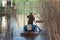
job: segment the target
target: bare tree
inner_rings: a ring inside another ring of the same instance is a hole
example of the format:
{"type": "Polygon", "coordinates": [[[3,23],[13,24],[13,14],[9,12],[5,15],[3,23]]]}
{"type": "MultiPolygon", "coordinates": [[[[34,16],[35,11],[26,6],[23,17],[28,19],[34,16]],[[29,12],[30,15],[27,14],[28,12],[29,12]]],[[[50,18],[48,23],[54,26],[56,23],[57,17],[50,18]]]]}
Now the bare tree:
{"type": "Polygon", "coordinates": [[[45,24],[46,28],[47,27],[49,34],[48,32],[50,39],[51,40],[60,40],[60,26],[59,28],[60,24],[59,26],[60,22],[60,17],[59,19],[60,15],[60,7],[59,9],[60,5],[60,1],[58,0],[46,0],[45,9],[44,7],[43,19],[45,20],[43,20],[45,24]]]}

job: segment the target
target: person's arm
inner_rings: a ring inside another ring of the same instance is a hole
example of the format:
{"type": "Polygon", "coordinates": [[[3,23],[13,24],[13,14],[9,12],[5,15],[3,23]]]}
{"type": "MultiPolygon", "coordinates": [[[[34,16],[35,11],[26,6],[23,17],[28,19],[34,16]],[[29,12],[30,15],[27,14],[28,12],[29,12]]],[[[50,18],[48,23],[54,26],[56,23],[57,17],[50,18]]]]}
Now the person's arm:
{"type": "Polygon", "coordinates": [[[33,15],[33,20],[34,22],[35,18],[33,15]]]}

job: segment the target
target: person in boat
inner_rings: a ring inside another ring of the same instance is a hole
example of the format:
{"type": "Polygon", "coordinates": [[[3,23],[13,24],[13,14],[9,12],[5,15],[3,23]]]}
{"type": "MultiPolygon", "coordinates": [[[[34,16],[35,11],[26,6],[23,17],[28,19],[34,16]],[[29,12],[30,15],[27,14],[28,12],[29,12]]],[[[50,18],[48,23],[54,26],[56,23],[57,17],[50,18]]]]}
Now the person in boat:
{"type": "Polygon", "coordinates": [[[35,19],[32,13],[31,13],[27,16],[28,20],[28,25],[31,24],[33,25],[33,22],[35,19]]]}

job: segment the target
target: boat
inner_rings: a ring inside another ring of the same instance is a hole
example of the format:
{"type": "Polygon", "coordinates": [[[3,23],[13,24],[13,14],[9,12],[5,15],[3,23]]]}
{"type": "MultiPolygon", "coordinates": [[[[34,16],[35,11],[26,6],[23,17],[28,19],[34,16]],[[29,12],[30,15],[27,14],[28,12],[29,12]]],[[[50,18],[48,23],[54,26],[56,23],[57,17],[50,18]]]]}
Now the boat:
{"type": "Polygon", "coordinates": [[[32,38],[37,36],[38,34],[39,36],[39,32],[42,31],[35,25],[28,24],[30,25],[25,25],[24,28],[24,30],[21,34],[21,36],[28,38],[32,38]],[[37,27],[38,28],[40,31],[37,31],[37,27]]]}

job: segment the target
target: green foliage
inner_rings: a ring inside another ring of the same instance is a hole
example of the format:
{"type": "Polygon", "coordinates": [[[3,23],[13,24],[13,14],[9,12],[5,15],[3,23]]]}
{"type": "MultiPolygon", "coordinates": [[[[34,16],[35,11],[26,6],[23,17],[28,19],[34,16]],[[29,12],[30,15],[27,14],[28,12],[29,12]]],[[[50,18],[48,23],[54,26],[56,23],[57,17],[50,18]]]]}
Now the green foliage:
{"type": "Polygon", "coordinates": [[[35,13],[42,13],[42,6],[44,10],[44,6],[45,2],[44,0],[14,0],[16,7],[16,14],[29,14],[30,12],[35,13]]]}

